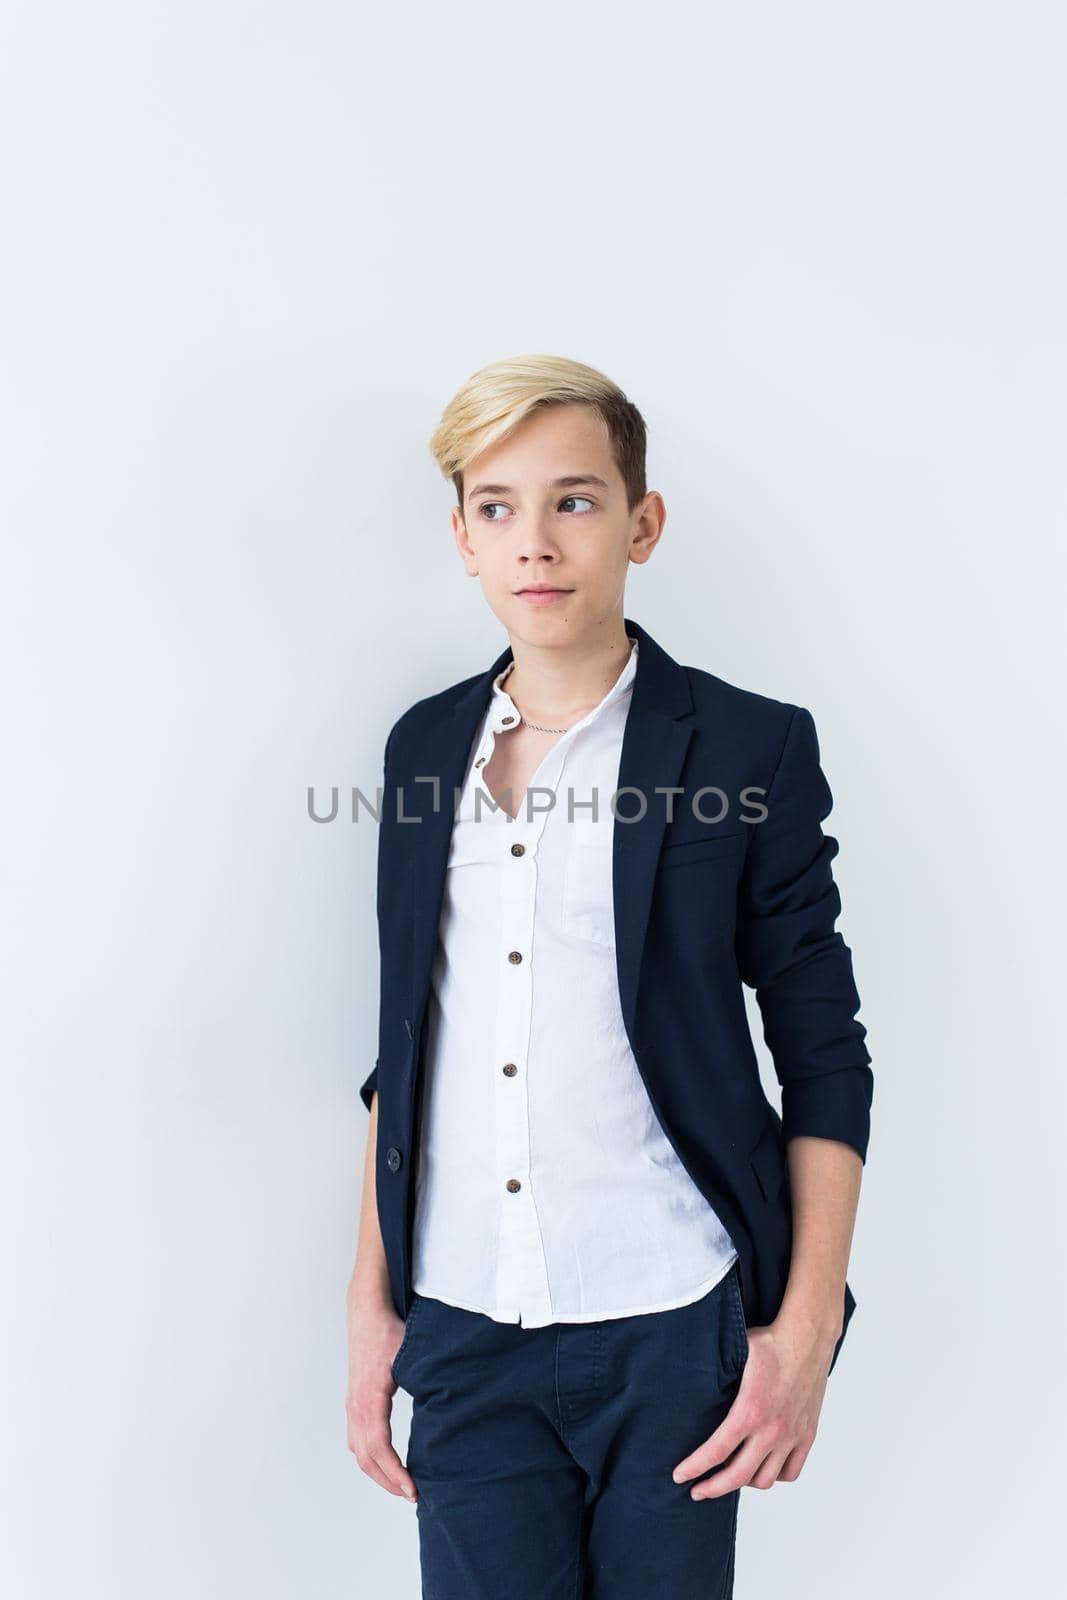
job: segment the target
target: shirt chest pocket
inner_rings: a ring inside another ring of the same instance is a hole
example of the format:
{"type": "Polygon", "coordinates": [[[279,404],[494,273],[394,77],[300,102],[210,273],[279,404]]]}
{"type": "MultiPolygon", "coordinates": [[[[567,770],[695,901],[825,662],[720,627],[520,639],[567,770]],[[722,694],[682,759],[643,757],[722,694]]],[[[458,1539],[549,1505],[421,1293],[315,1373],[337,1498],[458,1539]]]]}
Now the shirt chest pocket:
{"type": "Polygon", "coordinates": [[[612,828],[574,826],[568,846],[563,875],[561,920],[564,932],[571,937],[610,947],[616,946],[612,873],[613,867],[612,828]]]}
{"type": "Polygon", "coordinates": [[[506,824],[497,816],[486,815],[477,817],[460,814],[453,824],[446,869],[474,866],[494,866],[506,858],[511,843],[519,834],[506,832],[506,824]]]}

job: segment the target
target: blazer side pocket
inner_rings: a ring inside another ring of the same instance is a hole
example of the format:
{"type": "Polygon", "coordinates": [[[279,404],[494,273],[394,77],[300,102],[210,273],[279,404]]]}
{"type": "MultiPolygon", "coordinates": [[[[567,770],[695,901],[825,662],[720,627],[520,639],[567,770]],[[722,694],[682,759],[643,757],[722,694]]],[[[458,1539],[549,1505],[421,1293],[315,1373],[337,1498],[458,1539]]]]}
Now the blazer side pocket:
{"type": "Polygon", "coordinates": [[[755,1145],[749,1153],[749,1160],[763,1196],[769,1202],[773,1202],[777,1197],[781,1188],[785,1165],[785,1152],[774,1113],[768,1115],[763,1129],[755,1145]]]}

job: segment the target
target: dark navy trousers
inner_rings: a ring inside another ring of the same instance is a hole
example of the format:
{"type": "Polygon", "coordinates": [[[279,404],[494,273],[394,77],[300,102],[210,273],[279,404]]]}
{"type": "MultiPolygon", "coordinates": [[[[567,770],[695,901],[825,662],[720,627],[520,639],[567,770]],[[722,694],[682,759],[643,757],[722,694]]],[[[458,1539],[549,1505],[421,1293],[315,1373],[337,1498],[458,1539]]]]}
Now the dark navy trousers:
{"type": "Polygon", "coordinates": [[[700,1299],[677,1309],[529,1329],[415,1294],[392,1375],[414,1401],[406,1462],[419,1494],[417,1509],[423,1600],[731,1600],[739,1491],[694,1503],[689,1490],[719,1470],[676,1485],[672,1469],[720,1425],[737,1393],[749,1349],[736,1262],[722,1280],[700,1299]]]}

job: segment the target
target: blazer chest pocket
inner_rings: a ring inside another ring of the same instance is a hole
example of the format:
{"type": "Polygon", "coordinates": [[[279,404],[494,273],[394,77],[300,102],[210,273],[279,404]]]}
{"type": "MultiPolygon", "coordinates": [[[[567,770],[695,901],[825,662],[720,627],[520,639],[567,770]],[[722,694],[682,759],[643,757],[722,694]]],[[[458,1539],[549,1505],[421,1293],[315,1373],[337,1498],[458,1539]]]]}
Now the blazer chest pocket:
{"type": "Polygon", "coordinates": [[[654,881],[653,918],[662,936],[678,951],[696,950],[734,935],[736,928],[737,894],[746,841],[743,835],[700,835],[689,840],[665,843],[661,849],[654,881]]]}
{"type": "Polygon", "coordinates": [[[744,854],[746,840],[745,835],[709,833],[682,840],[665,842],[661,849],[657,871],[661,873],[679,867],[695,866],[698,862],[712,861],[727,865],[731,862],[739,862],[744,854]]]}

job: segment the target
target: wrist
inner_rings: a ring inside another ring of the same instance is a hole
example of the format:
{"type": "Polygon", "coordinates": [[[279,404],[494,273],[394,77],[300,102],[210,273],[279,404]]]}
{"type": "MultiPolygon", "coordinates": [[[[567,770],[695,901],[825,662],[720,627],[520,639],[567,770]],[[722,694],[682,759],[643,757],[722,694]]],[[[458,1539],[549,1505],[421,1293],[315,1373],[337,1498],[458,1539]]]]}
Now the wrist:
{"type": "Polygon", "coordinates": [[[835,1300],[824,1299],[810,1300],[786,1296],[774,1321],[794,1337],[801,1337],[806,1342],[829,1351],[835,1347],[843,1329],[843,1290],[842,1297],[835,1300]]]}
{"type": "Polygon", "coordinates": [[[354,1316],[394,1309],[388,1273],[376,1265],[365,1270],[357,1269],[353,1274],[348,1287],[347,1300],[349,1314],[354,1316]]]}

